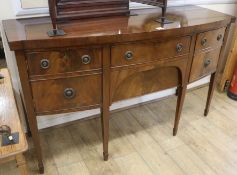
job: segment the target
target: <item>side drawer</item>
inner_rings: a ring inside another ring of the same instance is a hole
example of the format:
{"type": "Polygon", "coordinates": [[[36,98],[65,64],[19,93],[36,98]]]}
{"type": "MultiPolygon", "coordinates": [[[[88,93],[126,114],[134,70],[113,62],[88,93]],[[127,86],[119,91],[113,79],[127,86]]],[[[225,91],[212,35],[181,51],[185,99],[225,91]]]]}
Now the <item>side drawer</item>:
{"type": "Polygon", "coordinates": [[[97,106],[101,104],[101,74],[92,74],[94,75],[89,75],[76,77],[72,77],[56,79],[48,80],[35,81],[31,82],[33,97],[36,110],[37,113],[54,113],[58,111],[68,110],[73,109],[80,109],[80,108],[97,106]]]}
{"type": "Polygon", "coordinates": [[[225,29],[227,28],[221,28],[219,29],[210,31],[198,34],[196,44],[195,50],[196,52],[204,49],[211,48],[216,48],[221,46],[222,45],[225,32],[225,29]]]}
{"type": "Polygon", "coordinates": [[[111,51],[111,65],[112,67],[119,66],[135,64],[140,63],[148,62],[161,59],[166,59],[168,58],[186,54],[189,53],[191,39],[190,35],[186,37],[176,38],[175,39],[162,42],[143,42],[128,44],[124,44],[112,46],[111,51]]]}
{"type": "Polygon", "coordinates": [[[76,49],[58,50],[35,52],[29,52],[25,55],[27,55],[28,64],[29,68],[29,73],[31,76],[38,75],[42,75],[55,74],[69,72],[88,70],[99,69],[102,67],[102,56],[101,49],[99,48],[94,48],[92,49],[76,49]]]}
{"type": "Polygon", "coordinates": [[[220,49],[217,49],[213,50],[205,52],[200,52],[196,53],[193,59],[193,61],[190,75],[189,82],[192,82],[199,79],[216,71],[217,66],[219,58],[220,53],[220,49]]]}

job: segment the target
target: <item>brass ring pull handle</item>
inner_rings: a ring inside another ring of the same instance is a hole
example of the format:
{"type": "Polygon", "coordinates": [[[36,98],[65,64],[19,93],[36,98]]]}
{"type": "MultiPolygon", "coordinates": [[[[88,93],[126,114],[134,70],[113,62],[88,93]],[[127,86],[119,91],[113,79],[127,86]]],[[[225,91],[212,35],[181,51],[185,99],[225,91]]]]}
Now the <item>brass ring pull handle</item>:
{"type": "Polygon", "coordinates": [[[2,135],[6,134],[7,136],[11,135],[11,128],[10,127],[6,125],[2,125],[1,127],[0,125],[0,135],[2,135]]]}
{"type": "Polygon", "coordinates": [[[83,64],[90,64],[92,59],[91,58],[89,55],[83,55],[81,58],[83,64]]]}
{"type": "Polygon", "coordinates": [[[184,44],[181,43],[177,44],[176,49],[177,52],[181,52],[183,49],[183,45],[184,44]]]}
{"type": "Polygon", "coordinates": [[[125,54],[125,58],[126,60],[130,60],[133,59],[133,52],[131,51],[127,51],[125,54]]]}
{"type": "Polygon", "coordinates": [[[47,59],[42,59],[40,64],[42,69],[48,69],[50,65],[49,62],[49,60],[47,59]]]}
{"type": "Polygon", "coordinates": [[[204,67],[208,67],[211,63],[211,59],[206,59],[204,62],[204,67]]]}
{"type": "Polygon", "coordinates": [[[207,44],[207,40],[208,39],[204,38],[201,40],[201,44],[202,46],[206,46],[207,44]]]}
{"type": "Polygon", "coordinates": [[[222,33],[221,35],[220,33],[217,37],[217,40],[220,41],[223,37],[222,33]]]}
{"type": "Polygon", "coordinates": [[[74,89],[72,88],[66,88],[64,91],[64,96],[66,99],[70,99],[74,98],[76,93],[74,89]]]}

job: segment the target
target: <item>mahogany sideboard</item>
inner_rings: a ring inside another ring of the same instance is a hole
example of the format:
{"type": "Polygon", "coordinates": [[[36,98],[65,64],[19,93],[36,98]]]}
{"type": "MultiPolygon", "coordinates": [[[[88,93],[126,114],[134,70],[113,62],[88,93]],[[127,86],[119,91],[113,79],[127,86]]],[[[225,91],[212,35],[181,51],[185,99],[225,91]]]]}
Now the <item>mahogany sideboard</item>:
{"type": "Polygon", "coordinates": [[[114,102],[170,88],[177,87],[177,104],[173,134],[176,135],[188,83],[198,80],[207,75],[211,76],[205,111],[206,116],[208,113],[219,65],[221,64],[224,50],[231,23],[235,21],[235,18],[221,13],[194,6],[184,7],[167,8],[167,17],[173,20],[173,23],[163,25],[155,21],[161,14],[161,9],[132,10],[129,16],[117,16],[101,18],[92,18],[60,24],[57,26],[66,32],[66,36],[50,37],[46,34],[52,27],[51,21],[49,17],[29,19],[9,20],[3,21],[3,25],[8,41],[11,50],[15,52],[16,60],[22,87],[22,94],[25,108],[37,155],[40,172],[44,173],[44,169],[36,117],[38,115],[56,114],[97,108],[101,108],[104,161],[108,159],[109,124],[109,107],[114,102]]]}

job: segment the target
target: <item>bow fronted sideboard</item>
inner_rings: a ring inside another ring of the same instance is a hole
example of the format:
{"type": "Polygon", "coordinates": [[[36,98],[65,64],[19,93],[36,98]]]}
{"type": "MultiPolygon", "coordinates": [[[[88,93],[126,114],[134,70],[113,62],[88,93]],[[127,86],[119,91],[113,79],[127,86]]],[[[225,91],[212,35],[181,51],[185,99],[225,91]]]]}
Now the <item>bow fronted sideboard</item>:
{"type": "Polygon", "coordinates": [[[178,86],[177,97],[177,105],[173,135],[177,134],[178,126],[188,84],[211,74],[211,78],[204,115],[208,114],[219,66],[223,58],[223,54],[231,23],[235,21],[235,18],[221,13],[194,6],[168,8],[166,17],[174,23],[164,24],[159,23],[155,20],[161,15],[160,9],[132,10],[129,16],[116,16],[86,19],[71,21],[66,23],[58,24],[58,29],[63,29],[66,35],[54,37],[48,37],[47,32],[53,28],[49,17],[3,21],[3,26],[6,34],[10,49],[15,52],[17,65],[21,82],[23,100],[39,163],[40,172],[44,170],[36,116],[41,115],[65,113],[75,111],[80,111],[97,108],[101,108],[104,161],[108,159],[109,123],[109,107],[115,102],[178,86]]]}

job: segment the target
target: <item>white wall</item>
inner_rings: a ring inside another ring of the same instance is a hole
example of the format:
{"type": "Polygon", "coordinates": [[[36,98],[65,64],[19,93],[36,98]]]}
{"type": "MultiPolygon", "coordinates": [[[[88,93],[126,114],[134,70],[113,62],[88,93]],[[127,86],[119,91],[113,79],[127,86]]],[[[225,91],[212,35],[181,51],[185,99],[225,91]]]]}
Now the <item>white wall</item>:
{"type": "MultiPolygon", "coordinates": [[[[38,117],[38,122],[39,128],[43,128],[52,126],[53,125],[59,124],[75,120],[98,114],[100,113],[99,109],[95,109],[95,110],[80,112],[64,114],[38,117]]],[[[156,99],[166,96],[171,95],[175,93],[175,89],[170,89],[165,91],[164,91],[147,95],[142,97],[132,99],[116,103],[116,104],[112,105],[111,110],[117,109],[130,106],[133,105],[156,99]]],[[[19,98],[19,79],[17,71],[17,67],[15,66],[14,53],[10,51],[8,46],[6,40],[5,36],[3,34],[3,39],[7,60],[8,67],[10,68],[13,81],[14,90],[16,94],[18,102],[20,101],[19,98]]],[[[0,20],[4,19],[15,18],[16,18],[16,14],[15,9],[16,9],[12,3],[15,1],[7,0],[0,0],[0,20]]],[[[232,15],[237,15],[237,4],[225,4],[215,5],[209,4],[211,5],[205,5],[202,7],[208,8],[222,12],[232,15]]],[[[207,77],[202,80],[191,85],[189,87],[197,86],[198,85],[209,82],[209,77],[207,77]]],[[[20,115],[23,116],[22,110],[21,110],[20,111],[20,115]]]]}
{"type": "Polygon", "coordinates": [[[236,16],[237,16],[237,4],[213,4],[215,5],[210,4],[208,5],[199,5],[202,7],[217,11],[231,15],[236,16]]]}
{"type": "Polygon", "coordinates": [[[6,19],[15,18],[15,9],[13,8],[12,1],[10,0],[0,0],[0,5],[1,3],[0,8],[0,20],[6,19]]]}
{"type": "Polygon", "coordinates": [[[21,0],[22,4],[22,7],[25,8],[40,7],[40,8],[48,6],[48,0],[36,0],[38,1],[32,0],[21,0]]]}

